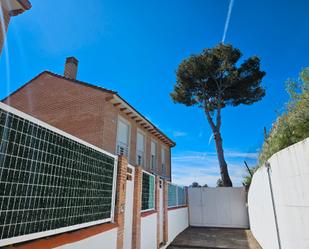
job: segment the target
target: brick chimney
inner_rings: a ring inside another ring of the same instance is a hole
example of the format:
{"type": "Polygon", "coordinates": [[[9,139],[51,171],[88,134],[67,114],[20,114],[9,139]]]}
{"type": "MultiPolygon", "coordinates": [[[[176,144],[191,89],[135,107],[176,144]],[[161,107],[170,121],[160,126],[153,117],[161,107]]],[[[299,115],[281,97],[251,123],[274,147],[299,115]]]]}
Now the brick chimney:
{"type": "Polygon", "coordinates": [[[64,77],[71,79],[76,79],[77,72],[78,66],[78,60],[74,57],[68,57],[66,60],[64,73],[64,77]]]}

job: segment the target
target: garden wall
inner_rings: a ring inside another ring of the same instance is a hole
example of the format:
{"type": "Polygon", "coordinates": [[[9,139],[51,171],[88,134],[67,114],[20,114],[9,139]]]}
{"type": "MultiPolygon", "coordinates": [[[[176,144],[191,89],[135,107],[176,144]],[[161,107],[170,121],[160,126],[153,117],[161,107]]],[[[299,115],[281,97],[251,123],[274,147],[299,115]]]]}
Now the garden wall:
{"type": "Polygon", "coordinates": [[[20,249],[33,248],[69,248],[86,249],[90,248],[127,249],[156,249],[171,242],[177,234],[184,230],[188,225],[187,193],[186,188],[168,182],[164,179],[143,170],[140,166],[134,167],[128,164],[126,157],[114,155],[107,152],[41,121],[4,104],[0,103],[0,246],[6,246],[10,248],[14,245],[20,249]]]}
{"type": "Polygon", "coordinates": [[[169,244],[174,240],[177,235],[183,231],[189,226],[188,211],[188,207],[181,207],[183,208],[170,209],[168,212],[168,244],[169,244]]]}
{"type": "Polygon", "coordinates": [[[100,248],[100,246],[104,245],[104,248],[112,249],[116,249],[117,243],[117,228],[116,228],[106,232],[98,234],[82,240],[72,243],[66,244],[62,246],[58,247],[55,248],[60,249],[76,249],[95,248],[100,248]]]}
{"type": "MultiPolygon", "coordinates": [[[[278,230],[282,249],[290,249],[294,248],[301,249],[308,249],[309,247],[309,149],[309,138],[304,140],[274,154],[268,161],[270,165],[270,177],[272,185],[274,200],[274,204],[277,216],[278,230]]],[[[267,170],[264,165],[254,174],[250,188],[248,198],[250,224],[253,235],[264,249],[275,249],[279,248],[278,238],[275,223],[275,218],[267,170]]]]}

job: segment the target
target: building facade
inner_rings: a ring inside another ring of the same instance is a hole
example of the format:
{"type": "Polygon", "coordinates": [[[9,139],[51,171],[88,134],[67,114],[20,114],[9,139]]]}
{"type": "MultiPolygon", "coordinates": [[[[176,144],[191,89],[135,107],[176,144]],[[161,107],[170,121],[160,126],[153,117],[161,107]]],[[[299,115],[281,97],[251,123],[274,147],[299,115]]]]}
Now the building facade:
{"type": "Polygon", "coordinates": [[[168,180],[171,180],[171,148],[176,144],[120,96],[114,91],[99,87],[83,82],[76,80],[78,65],[78,61],[73,57],[68,57],[65,64],[64,76],[58,75],[48,71],[44,71],[2,101],[9,105],[75,136],[111,153],[126,156],[130,164],[134,166],[140,165],[144,169],[150,172],[158,175],[168,180]]]}

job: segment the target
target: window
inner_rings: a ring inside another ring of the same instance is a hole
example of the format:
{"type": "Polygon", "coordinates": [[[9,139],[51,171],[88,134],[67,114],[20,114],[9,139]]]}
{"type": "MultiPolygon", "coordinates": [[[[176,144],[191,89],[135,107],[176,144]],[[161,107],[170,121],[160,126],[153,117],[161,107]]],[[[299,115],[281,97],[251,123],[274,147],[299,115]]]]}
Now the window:
{"type": "Polygon", "coordinates": [[[166,158],[165,147],[162,146],[161,149],[161,165],[162,175],[165,176],[166,174],[166,158]]]}
{"type": "Polygon", "coordinates": [[[150,162],[151,170],[154,171],[156,170],[157,166],[157,144],[153,141],[151,141],[151,155],[150,162]]]}
{"type": "Polygon", "coordinates": [[[145,145],[145,137],[142,133],[138,131],[137,134],[137,140],[136,157],[136,161],[137,165],[145,166],[144,165],[145,150],[144,152],[145,145]]]}
{"type": "Polygon", "coordinates": [[[117,143],[116,154],[121,155],[125,155],[123,156],[129,157],[129,136],[130,126],[124,120],[120,119],[118,120],[117,137],[117,143]]]}
{"type": "Polygon", "coordinates": [[[143,172],[142,179],[142,211],[146,211],[149,210],[154,209],[155,205],[155,200],[154,202],[155,196],[155,179],[154,175],[148,174],[150,173],[143,172]]]}

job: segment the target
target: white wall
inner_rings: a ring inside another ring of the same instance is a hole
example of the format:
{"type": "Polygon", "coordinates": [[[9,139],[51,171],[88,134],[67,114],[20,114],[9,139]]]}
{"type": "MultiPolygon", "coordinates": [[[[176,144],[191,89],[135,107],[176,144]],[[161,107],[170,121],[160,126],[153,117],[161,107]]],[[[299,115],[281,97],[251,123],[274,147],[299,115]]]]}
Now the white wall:
{"type": "Polygon", "coordinates": [[[134,176],[135,168],[130,165],[127,166],[132,169],[132,179],[131,181],[127,180],[126,183],[126,197],[125,212],[124,231],[124,249],[131,249],[132,247],[132,233],[133,213],[133,205],[134,185],[134,176]]]}
{"type": "Polygon", "coordinates": [[[141,249],[157,249],[157,213],[155,213],[141,218],[141,249]]]}
{"type": "MultiPolygon", "coordinates": [[[[289,147],[273,155],[269,160],[271,168],[271,176],[278,221],[282,249],[309,249],[309,137],[303,141],[289,147]]],[[[271,202],[267,171],[264,166],[254,174],[249,192],[249,214],[252,233],[263,248],[264,249],[275,249],[279,248],[278,246],[273,213],[271,202]]]]}
{"type": "Polygon", "coordinates": [[[190,222],[191,226],[223,227],[242,228],[248,228],[249,226],[248,212],[246,203],[247,197],[246,193],[245,188],[233,188],[227,187],[213,188],[203,187],[201,188],[189,188],[189,200],[190,222]]]}
{"type": "Polygon", "coordinates": [[[169,244],[174,240],[177,235],[183,231],[189,226],[188,221],[188,208],[186,207],[184,208],[180,208],[168,211],[168,243],[166,244],[169,244]]]}
{"type": "Polygon", "coordinates": [[[59,247],[56,248],[60,249],[100,249],[105,248],[112,249],[116,249],[117,235],[117,228],[104,232],[77,242],[72,243],[63,245],[59,247]]]}
{"type": "Polygon", "coordinates": [[[274,213],[273,213],[270,189],[267,176],[267,172],[266,168],[260,168],[254,175],[249,192],[248,197],[248,206],[250,223],[250,227],[253,234],[262,247],[266,249],[277,249],[278,245],[275,224],[274,213]]]}

